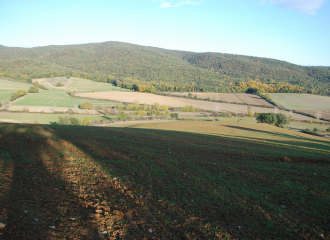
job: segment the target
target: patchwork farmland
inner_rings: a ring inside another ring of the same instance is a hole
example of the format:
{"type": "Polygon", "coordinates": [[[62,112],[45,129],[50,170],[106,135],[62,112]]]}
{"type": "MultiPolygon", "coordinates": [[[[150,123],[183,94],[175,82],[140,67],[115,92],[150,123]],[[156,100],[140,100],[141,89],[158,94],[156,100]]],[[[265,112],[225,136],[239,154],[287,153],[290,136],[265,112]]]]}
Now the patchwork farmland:
{"type": "MultiPolygon", "coordinates": [[[[137,101],[141,104],[151,104],[158,103],[161,105],[167,105],[172,107],[176,107],[195,106],[193,107],[206,110],[231,112],[236,113],[247,114],[248,110],[248,106],[244,105],[211,102],[209,101],[197,100],[182,98],[163,96],[153,94],[149,93],[129,92],[120,92],[113,91],[109,92],[103,92],[81,93],[75,95],[84,98],[96,99],[111,100],[122,102],[131,102],[137,101]]],[[[265,112],[267,113],[274,112],[274,109],[270,108],[255,107],[251,107],[252,112],[265,112]]],[[[313,118],[302,115],[293,113],[292,115],[294,119],[301,120],[309,120],[313,118]]],[[[291,114],[289,112],[281,110],[277,111],[288,116],[291,114]]]]}

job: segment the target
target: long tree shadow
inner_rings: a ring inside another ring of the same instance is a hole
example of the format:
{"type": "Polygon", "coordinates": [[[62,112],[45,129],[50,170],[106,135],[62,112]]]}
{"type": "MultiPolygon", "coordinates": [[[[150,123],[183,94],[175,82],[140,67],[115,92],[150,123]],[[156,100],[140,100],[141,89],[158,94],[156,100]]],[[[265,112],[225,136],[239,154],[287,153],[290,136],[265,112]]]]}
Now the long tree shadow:
{"type": "Polygon", "coordinates": [[[304,140],[313,141],[323,143],[330,144],[330,142],[328,141],[312,139],[312,140],[309,138],[300,136],[287,134],[280,132],[273,132],[257,129],[244,127],[228,125],[224,125],[225,127],[237,129],[248,131],[256,132],[260,132],[276,136],[281,136],[287,138],[299,139],[304,140]]]}
{"type": "Polygon", "coordinates": [[[1,197],[0,206],[4,211],[0,217],[0,221],[6,223],[6,228],[0,230],[1,233],[0,238],[7,239],[53,239],[62,238],[66,236],[73,239],[79,236],[80,239],[99,239],[99,235],[96,229],[96,224],[88,224],[78,229],[78,224],[87,222],[91,213],[95,213],[93,208],[87,208],[75,194],[71,190],[70,184],[57,176],[46,167],[45,162],[48,159],[53,162],[52,157],[56,157],[58,161],[64,161],[60,154],[48,155],[53,150],[48,140],[52,137],[56,139],[57,135],[40,127],[25,125],[1,124],[0,131],[2,135],[0,139],[0,149],[3,157],[1,161],[5,162],[13,168],[9,183],[10,187],[7,192],[3,192],[1,197]]]}

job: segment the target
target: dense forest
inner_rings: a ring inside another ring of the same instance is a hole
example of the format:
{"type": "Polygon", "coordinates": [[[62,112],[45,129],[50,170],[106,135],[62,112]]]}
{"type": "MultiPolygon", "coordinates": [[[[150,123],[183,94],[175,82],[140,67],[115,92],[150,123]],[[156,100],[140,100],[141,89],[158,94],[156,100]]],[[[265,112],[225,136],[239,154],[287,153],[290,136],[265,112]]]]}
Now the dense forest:
{"type": "Polygon", "coordinates": [[[302,92],[326,95],[330,95],[330,67],[311,67],[301,66],[282,61],[271,59],[238,55],[215,53],[202,53],[168,50],[118,42],[105,42],[76,45],[54,46],[27,48],[7,47],[0,45],[0,78],[8,78],[20,81],[30,81],[34,78],[68,76],[80,77],[96,81],[112,83],[120,87],[149,92],[161,91],[246,92],[302,92]]]}

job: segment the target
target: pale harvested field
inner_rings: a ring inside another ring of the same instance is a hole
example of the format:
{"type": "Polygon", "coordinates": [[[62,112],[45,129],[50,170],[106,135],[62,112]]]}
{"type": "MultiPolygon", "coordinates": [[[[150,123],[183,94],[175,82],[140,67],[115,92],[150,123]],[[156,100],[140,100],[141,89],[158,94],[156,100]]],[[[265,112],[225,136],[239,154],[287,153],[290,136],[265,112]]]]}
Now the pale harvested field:
{"type": "MultiPolygon", "coordinates": [[[[10,105],[8,109],[8,111],[14,111],[12,112],[19,111],[17,112],[26,111],[30,112],[39,113],[43,112],[45,113],[62,112],[66,112],[70,109],[74,109],[72,108],[60,107],[56,107],[38,106],[26,106],[10,105]]],[[[94,110],[79,109],[78,108],[77,113],[84,114],[100,114],[101,112],[94,110]]]]}
{"type": "Polygon", "coordinates": [[[275,102],[287,108],[288,109],[293,109],[298,110],[296,109],[315,110],[330,110],[330,97],[328,96],[324,96],[308,94],[290,93],[271,93],[271,99],[275,102]]]}
{"type": "MultiPolygon", "coordinates": [[[[84,98],[98,99],[102,99],[113,100],[121,102],[130,102],[139,101],[140,104],[151,104],[158,103],[161,105],[167,105],[171,107],[175,107],[194,106],[194,107],[206,110],[226,112],[241,113],[246,114],[248,111],[248,106],[232,104],[221,103],[217,103],[208,101],[197,100],[182,98],[162,96],[157,95],[148,93],[130,92],[123,92],[110,91],[106,92],[80,93],[75,95],[84,98]]],[[[251,107],[252,112],[263,112],[267,113],[270,112],[274,112],[274,109],[270,108],[251,107]]],[[[314,118],[312,118],[298,114],[293,114],[293,119],[300,120],[310,120],[314,118]]],[[[289,116],[289,112],[280,110],[279,109],[278,113],[283,113],[289,116]]]]}
{"type": "MultiPolygon", "coordinates": [[[[206,98],[210,98],[210,100],[219,100],[227,102],[244,103],[256,105],[259,105],[272,106],[272,105],[260,97],[256,95],[243,93],[217,93],[211,92],[205,93],[195,92],[191,92],[194,97],[195,95],[199,98],[206,99],[206,98]]],[[[169,94],[171,94],[181,96],[188,96],[188,93],[179,93],[173,92],[169,94]]]]}

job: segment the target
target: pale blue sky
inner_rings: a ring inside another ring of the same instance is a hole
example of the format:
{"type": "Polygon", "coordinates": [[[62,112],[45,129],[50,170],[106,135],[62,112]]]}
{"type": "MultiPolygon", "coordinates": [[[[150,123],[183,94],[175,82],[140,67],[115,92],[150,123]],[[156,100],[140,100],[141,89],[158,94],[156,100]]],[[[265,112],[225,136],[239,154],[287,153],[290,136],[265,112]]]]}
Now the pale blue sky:
{"type": "Polygon", "coordinates": [[[214,52],[238,54],[271,58],[282,60],[301,65],[317,65],[330,66],[330,0],[181,0],[93,0],[89,1],[81,0],[58,0],[54,1],[46,0],[0,0],[0,44],[7,46],[32,47],[37,46],[74,44],[110,41],[118,41],[170,49],[200,52],[214,52]]]}

